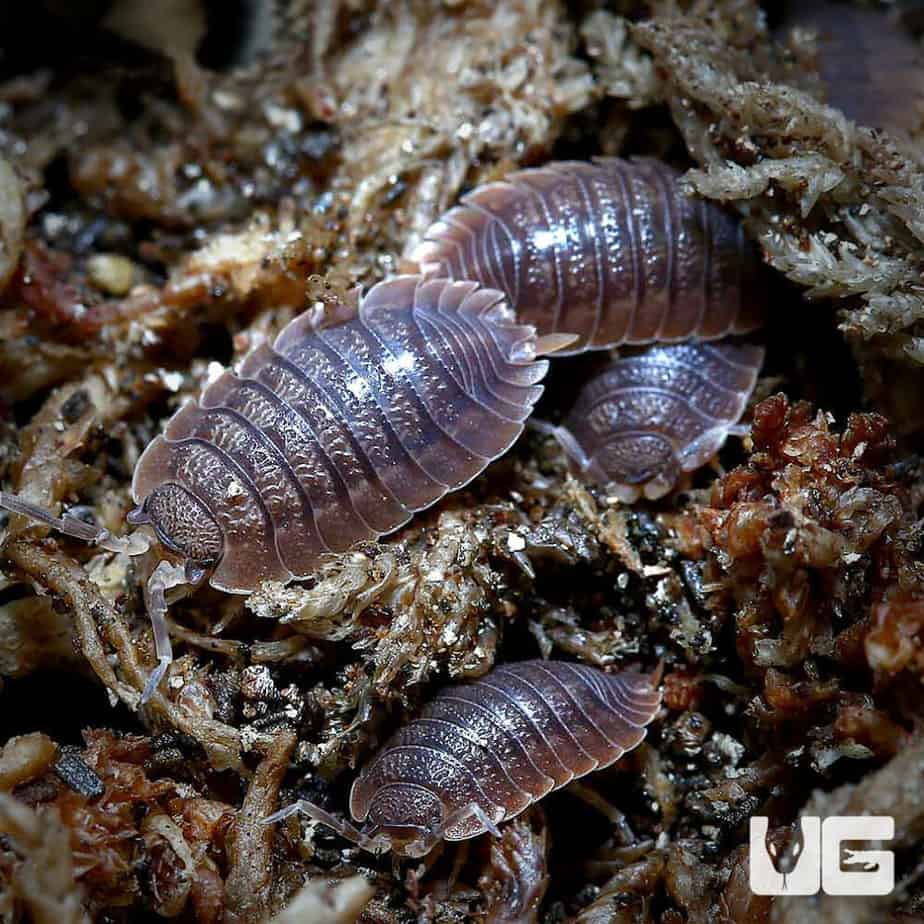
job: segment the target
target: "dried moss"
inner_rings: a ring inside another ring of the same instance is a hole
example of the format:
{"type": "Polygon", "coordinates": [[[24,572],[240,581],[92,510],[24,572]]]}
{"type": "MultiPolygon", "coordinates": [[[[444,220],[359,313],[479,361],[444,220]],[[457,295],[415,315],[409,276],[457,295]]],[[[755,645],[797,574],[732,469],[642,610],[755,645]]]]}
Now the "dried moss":
{"type": "Polygon", "coordinates": [[[809,92],[799,62],[773,46],[765,29],[736,35],[731,43],[707,23],[677,16],[639,24],[632,33],[640,45],[651,52],[657,72],[663,77],[662,93],[691,155],[703,167],[688,174],[690,188],[700,195],[735,205],[762,247],[769,264],[803,288],[806,299],[835,301],[840,327],[856,349],[871,397],[896,411],[904,429],[921,427],[921,407],[895,397],[904,387],[920,392],[920,365],[924,360],[919,328],[924,308],[920,283],[924,260],[924,175],[916,149],[902,139],[850,121],[840,110],[825,105],[809,92]]]}

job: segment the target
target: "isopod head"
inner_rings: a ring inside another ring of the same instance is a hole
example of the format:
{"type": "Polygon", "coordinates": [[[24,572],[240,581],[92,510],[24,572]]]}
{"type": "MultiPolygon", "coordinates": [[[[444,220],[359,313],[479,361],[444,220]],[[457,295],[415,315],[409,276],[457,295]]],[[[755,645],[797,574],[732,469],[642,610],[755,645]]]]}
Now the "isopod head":
{"type": "Polygon", "coordinates": [[[357,821],[366,821],[361,832],[371,840],[385,845],[394,852],[412,858],[424,856],[442,839],[445,821],[443,805],[433,792],[412,783],[395,783],[381,787],[370,798],[361,775],[354,783],[351,793],[350,804],[351,813],[357,821]]]}
{"type": "Polygon", "coordinates": [[[127,518],[132,525],[150,524],[162,545],[191,562],[204,566],[212,565],[221,558],[224,542],[221,528],[203,503],[181,485],[167,483],[156,487],[127,518]]]}
{"type": "Polygon", "coordinates": [[[668,492],[680,476],[680,468],[672,441],[659,433],[617,433],[609,440],[599,446],[591,459],[588,474],[593,480],[603,483],[612,482],[630,487],[630,493],[634,493],[638,486],[646,486],[647,497],[658,497],[668,492]]]}

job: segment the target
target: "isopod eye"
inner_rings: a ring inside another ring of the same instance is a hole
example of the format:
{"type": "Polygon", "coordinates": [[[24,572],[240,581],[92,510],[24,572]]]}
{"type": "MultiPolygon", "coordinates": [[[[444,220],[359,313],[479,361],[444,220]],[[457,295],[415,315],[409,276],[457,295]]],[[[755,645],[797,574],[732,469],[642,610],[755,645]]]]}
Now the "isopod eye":
{"type": "Polygon", "coordinates": [[[142,508],[130,514],[130,521],[135,524],[149,521],[161,542],[166,548],[178,553],[188,560],[205,565],[217,562],[222,557],[224,542],[221,528],[208,509],[201,501],[180,485],[168,483],[155,488],[145,500],[142,508]]]}

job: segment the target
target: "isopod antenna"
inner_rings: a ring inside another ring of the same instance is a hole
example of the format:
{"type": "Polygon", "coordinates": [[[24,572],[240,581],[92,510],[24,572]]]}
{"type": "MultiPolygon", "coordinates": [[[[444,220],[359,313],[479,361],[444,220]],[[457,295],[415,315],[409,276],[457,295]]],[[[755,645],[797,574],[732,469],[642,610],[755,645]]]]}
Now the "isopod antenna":
{"type": "MultiPolygon", "coordinates": [[[[146,682],[141,698],[142,706],[147,703],[159,685],[172,660],[172,649],[166,617],[168,591],[184,585],[192,585],[201,580],[202,572],[190,563],[178,565],[162,559],[153,570],[145,586],[145,604],[152,626],[157,664],[146,682]]],[[[64,535],[75,538],[110,552],[125,554],[134,557],[145,554],[155,543],[153,537],[139,528],[124,536],[117,536],[104,527],[94,526],[70,515],[56,516],[40,506],[8,492],[0,492],[0,508],[43,524],[64,535]]]]}

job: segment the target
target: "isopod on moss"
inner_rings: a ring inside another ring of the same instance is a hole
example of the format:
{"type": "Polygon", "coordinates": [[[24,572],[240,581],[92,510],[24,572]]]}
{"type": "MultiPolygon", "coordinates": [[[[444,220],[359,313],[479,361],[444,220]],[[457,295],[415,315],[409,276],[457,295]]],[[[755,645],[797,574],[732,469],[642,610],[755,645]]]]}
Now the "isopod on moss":
{"type": "Polygon", "coordinates": [[[301,810],[364,848],[373,851],[388,849],[407,857],[422,857],[442,840],[465,840],[489,831],[499,837],[497,825],[518,815],[537,800],[577,778],[610,765],[641,742],[660,705],[659,676],[625,672],[612,674],[585,665],[535,660],[498,666],[477,681],[448,687],[439,692],[418,717],[398,730],[361,771],[350,791],[350,811],[356,822],[366,822],[361,830],[306,801],[298,801],[265,819],[270,824],[301,810]]]}
{"type": "MultiPolygon", "coordinates": [[[[134,471],[132,526],[150,526],[167,554],[145,586],[158,660],[142,698],[155,688],[172,658],[165,616],[168,589],[205,580],[228,593],[249,593],[266,580],[286,581],[311,575],[322,555],[392,532],[420,511],[474,478],[517,439],[539,396],[547,365],[539,356],[626,343],[711,339],[751,330],[761,319],[756,257],[739,226],[717,206],[683,196],[672,169],[653,160],[602,159],[592,164],[566,162],[524,171],[476,190],[434,227],[416,254],[424,275],[398,276],[371,287],[354,316],[335,324],[305,312],[285,327],[272,346],[263,344],[176,413],[143,453],[134,471]]],[[[583,472],[613,481],[626,499],[661,496],[679,473],[714,453],[741,413],[762,353],[752,348],[690,348],[624,360],[588,387],[567,425],[553,429],[583,472]]],[[[58,518],[15,496],[0,493],[0,505],[102,546],[136,554],[151,545],[144,533],[120,538],[71,518],[58,518]]]]}
{"type": "Polygon", "coordinates": [[[610,489],[622,502],[631,503],[643,495],[652,500],[670,492],[681,473],[694,471],[715,455],[730,434],[747,432],[737,424],[755,385],[764,354],[762,347],[725,343],[694,343],[652,347],[636,355],[617,358],[601,373],[586,384],[562,425],[554,427],[538,422],[533,425],[557,437],[580,476],[610,485],[610,489]]]}
{"type": "Polygon", "coordinates": [[[578,336],[565,353],[629,344],[716,339],[755,330],[762,322],[765,288],[758,283],[761,259],[737,220],[716,204],[684,194],[677,170],[655,159],[601,158],[592,163],[564,161],[521,171],[475,189],[431,227],[410,257],[427,276],[474,280],[506,294],[520,322],[534,324],[540,334],[564,331],[578,336]]]}
{"type": "MultiPolygon", "coordinates": [[[[172,657],[165,619],[167,590],[207,578],[213,587],[232,593],[249,593],[266,580],[288,581],[311,574],[323,553],[348,550],[355,542],[389,533],[449,492],[466,484],[514,443],[542,390],[547,361],[538,358],[573,339],[556,334],[538,338],[533,327],[517,323],[502,294],[467,281],[426,280],[418,276],[399,276],[374,285],[360,302],[355,318],[327,326],[308,311],[291,321],[271,346],[265,343],[207,387],[199,400],[186,403],[147,447],[136,465],[131,489],[137,507],[128,517],[132,526],[150,525],[162,547],[172,554],[156,567],[146,587],[159,664],[148,683],[145,696],[157,685],[172,657]]],[[[150,545],[143,533],[120,538],[71,518],[57,518],[13,495],[1,494],[0,505],[104,547],[138,554],[150,545]]]]}

